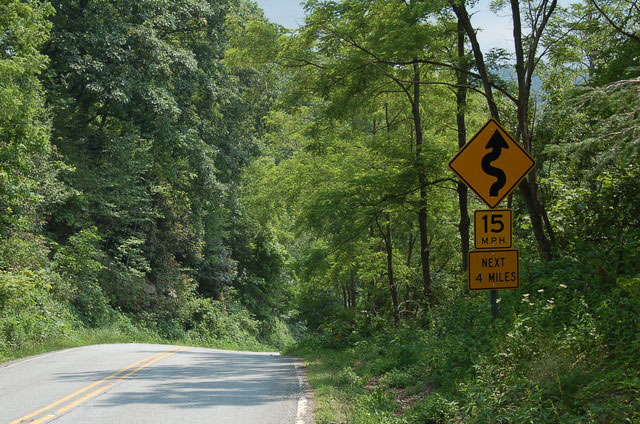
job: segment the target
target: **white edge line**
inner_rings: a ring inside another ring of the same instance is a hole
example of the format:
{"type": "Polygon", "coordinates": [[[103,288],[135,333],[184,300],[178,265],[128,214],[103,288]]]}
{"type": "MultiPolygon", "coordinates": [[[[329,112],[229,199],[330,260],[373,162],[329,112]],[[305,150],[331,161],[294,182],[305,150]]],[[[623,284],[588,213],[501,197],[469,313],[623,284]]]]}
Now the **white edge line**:
{"type": "Polygon", "coordinates": [[[307,406],[307,399],[303,396],[298,400],[298,404],[296,420],[295,424],[305,424],[305,418],[307,406]]]}
{"type": "Polygon", "coordinates": [[[6,369],[8,369],[19,365],[25,363],[35,360],[43,358],[57,354],[77,349],[80,347],[74,347],[72,348],[68,348],[48,353],[36,355],[28,359],[22,360],[18,360],[15,362],[9,361],[9,365],[4,365],[0,363],[0,372],[6,369]]]}
{"type": "Polygon", "coordinates": [[[301,394],[300,398],[298,399],[296,419],[294,424],[306,424],[307,406],[308,402],[305,393],[305,389],[304,380],[302,375],[302,371],[298,363],[296,361],[295,366],[299,387],[301,394]]]}

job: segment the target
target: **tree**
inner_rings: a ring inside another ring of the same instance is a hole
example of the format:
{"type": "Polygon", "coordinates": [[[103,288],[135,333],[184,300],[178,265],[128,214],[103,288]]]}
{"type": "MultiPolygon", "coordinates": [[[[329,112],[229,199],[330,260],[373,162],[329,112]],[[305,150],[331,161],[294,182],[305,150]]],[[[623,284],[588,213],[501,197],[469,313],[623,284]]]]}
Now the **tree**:
{"type": "Polygon", "coordinates": [[[44,93],[38,78],[46,68],[48,62],[46,57],[40,53],[40,47],[48,39],[51,27],[47,20],[53,11],[49,3],[8,1],[0,5],[0,107],[2,111],[0,119],[0,237],[7,237],[14,232],[37,232],[41,223],[43,210],[52,202],[58,201],[64,197],[64,190],[55,179],[62,166],[55,161],[55,154],[49,142],[49,124],[45,116],[44,93]]]}
{"type": "MultiPolygon", "coordinates": [[[[457,83],[456,94],[456,102],[457,108],[456,119],[458,139],[458,147],[461,148],[467,143],[467,137],[465,117],[467,108],[468,78],[467,73],[469,68],[466,63],[465,40],[465,35],[464,24],[458,18],[457,27],[457,53],[459,61],[457,66],[461,69],[456,72],[457,83]]],[[[460,216],[459,229],[461,244],[462,269],[466,271],[468,268],[468,258],[470,234],[470,220],[468,210],[468,187],[462,182],[458,180],[457,187],[459,208],[460,216]]]]}
{"type": "MultiPolygon", "coordinates": [[[[503,91],[516,106],[517,125],[516,138],[523,144],[527,151],[535,156],[532,143],[533,137],[530,120],[531,91],[533,78],[536,67],[541,59],[538,49],[546,27],[557,6],[557,0],[523,1],[525,12],[521,12],[519,0],[512,0],[510,3],[513,26],[515,57],[515,66],[517,82],[517,94],[513,95],[503,91]],[[527,34],[523,33],[522,15],[526,17],[525,26],[531,31],[527,34]]],[[[520,185],[520,191],[528,209],[533,231],[542,257],[546,260],[551,260],[554,255],[555,236],[545,208],[540,196],[536,171],[534,168],[520,185]]],[[[476,67],[480,75],[489,110],[493,118],[500,121],[500,113],[493,92],[493,84],[482,52],[464,2],[450,4],[464,27],[471,44],[476,67]]]]}
{"type": "Polygon", "coordinates": [[[447,81],[447,76],[429,72],[423,65],[428,64],[434,65],[442,63],[434,59],[422,59],[427,52],[442,50],[448,35],[453,35],[446,17],[437,15],[438,9],[423,3],[407,3],[401,6],[381,1],[348,1],[340,3],[311,1],[307,3],[309,14],[306,25],[297,39],[298,50],[284,52],[283,59],[292,67],[305,67],[313,70],[313,77],[308,73],[304,74],[306,80],[315,81],[314,91],[328,99],[327,110],[328,116],[336,117],[351,110],[359,110],[387,93],[401,96],[405,102],[404,107],[412,124],[410,128],[411,150],[414,157],[411,167],[415,177],[414,188],[418,198],[416,208],[420,246],[419,250],[424,296],[430,296],[432,289],[428,194],[429,188],[443,181],[440,171],[440,162],[427,160],[427,151],[432,149],[425,143],[424,86],[437,85],[455,87],[454,83],[447,81]],[[431,16],[438,18],[436,22],[430,21],[431,16]],[[429,75],[429,79],[424,81],[425,75],[429,75]]]}
{"type": "MultiPolygon", "coordinates": [[[[75,170],[64,177],[76,194],[52,213],[48,228],[60,242],[82,229],[95,225],[102,236],[102,247],[110,259],[112,277],[103,282],[123,309],[146,307],[161,309],[176,307],[175,294],[190,290],[193,280],[197,279],[201,293],[216,297],[237,278],[230,233],[234,188],[239,181],[239,171],[257,152],[254,132],[260,131],[261,119],[271,99],[258,72],[226,66],[223,62],[227,41],[227,13],[237,13],[230,2],[180,1],[165,5],[154,1],[142,2],[123,0],[112,2],[93,0],[74,2],[55,0],[54,35],[45,50],[51,60],[51,69],[46,79],[50,106],[54,111],[54,138],[60,151],[75,170]]],[[[242,11],[242,3],[233,6],[242,11]]]]}

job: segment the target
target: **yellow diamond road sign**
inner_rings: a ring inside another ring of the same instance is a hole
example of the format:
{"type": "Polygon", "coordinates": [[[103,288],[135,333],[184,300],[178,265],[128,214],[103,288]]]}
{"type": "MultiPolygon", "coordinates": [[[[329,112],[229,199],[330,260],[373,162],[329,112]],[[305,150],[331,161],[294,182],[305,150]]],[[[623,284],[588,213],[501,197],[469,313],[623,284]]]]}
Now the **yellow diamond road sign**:
{"type": "Polygon", "coordinates": [[[495,119],[491,118],[459,151],[449,163],[450,169],[490,208],[496,208],[518,185],[537,163],[525,149],[510,136],[495,119]]]}

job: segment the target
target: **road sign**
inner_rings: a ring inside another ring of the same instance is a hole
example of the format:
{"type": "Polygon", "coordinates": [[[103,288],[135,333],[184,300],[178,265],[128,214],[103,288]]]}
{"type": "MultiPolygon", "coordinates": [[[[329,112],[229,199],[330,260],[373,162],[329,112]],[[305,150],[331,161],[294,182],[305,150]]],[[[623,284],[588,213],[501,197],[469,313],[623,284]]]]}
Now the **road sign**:
{"type": "Polygon", "coordinates": [[[487,249],[508,248],[512,247],[512,209],[503,209],[499,210],[495,209],[493,210],[475,210],[474,215],[474,236],[476,249],[487,249]]]}
{"type": "Polygon", "coordinates": [[[491,209],[496,208],[505,197],[509,195],[535,165],[535,161],[524,148],[512,138],[493,117],[464,145],[449,163],[450,168],[470,189],[476,193],[485,204],[491,209]]]}
{"type": "Polygon", "coordinates": [[[486,290],[515,289],[519,288],[519,251],[515,249],[506,249],[502,250],[475,250],[469,252],[469,290],[486,290]]]}

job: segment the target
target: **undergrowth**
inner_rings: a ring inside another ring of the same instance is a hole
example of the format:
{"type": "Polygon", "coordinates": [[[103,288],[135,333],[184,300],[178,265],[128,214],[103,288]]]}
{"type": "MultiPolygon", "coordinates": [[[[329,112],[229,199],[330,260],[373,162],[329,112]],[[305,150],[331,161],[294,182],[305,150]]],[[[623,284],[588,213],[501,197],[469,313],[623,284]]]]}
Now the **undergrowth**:
{"type": "MultiPolygon", "coordinates": [[[[82,231],[68,243],[73,248],[59,247],[53,254],[41,239],[34,240],[14,238],[0,246],[0,362],[57,349],[98,343],[141,342],[166,343],[239,350],[272,351],[293,343],[293,337],[289,327],[282,318],[274,316],[259,321],[239,300],[233,290],[227,290],[225,300],[215,300],[198,294],[194,281],[186,280],[180,284],[181,291],[165,296],[155,296],[153,304],[127,312],[113,306],[115,296],[109,288],[107,277],[113,276],[96,246],[96,235],[90,231],[82,231]]],[[[136,293],[127,294],[135,302],[136,293]]]]}
{"type": "Polygon", "coordinates": [[[420,318],[405,317],[404,324],[396,327],[380,324],[373,328],[370,319],[357,313],[337,331],[327,332],[301,342],[288,353],[305,357],[307,361],[311,384],[315,388],[318,423],[546,423],[635,423],[640,422],[640,301],[640,278],[634,275],[613,277],[596,269],[591,273],[582,261],[563,259],[550,264],[528,267],[521,291],[501,292],[499,319],[492,320],[486,294],[451,289],[455,294],[420,318]]]}

